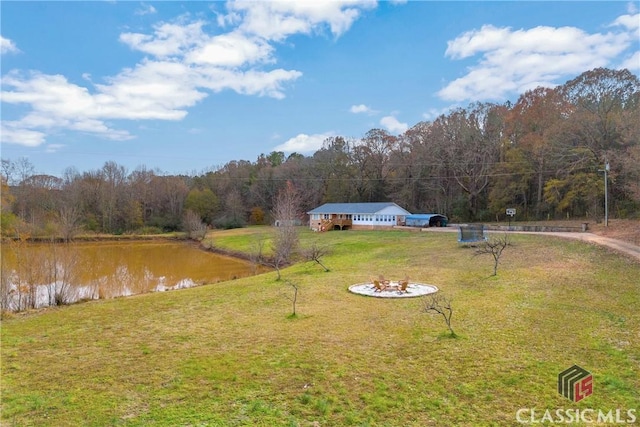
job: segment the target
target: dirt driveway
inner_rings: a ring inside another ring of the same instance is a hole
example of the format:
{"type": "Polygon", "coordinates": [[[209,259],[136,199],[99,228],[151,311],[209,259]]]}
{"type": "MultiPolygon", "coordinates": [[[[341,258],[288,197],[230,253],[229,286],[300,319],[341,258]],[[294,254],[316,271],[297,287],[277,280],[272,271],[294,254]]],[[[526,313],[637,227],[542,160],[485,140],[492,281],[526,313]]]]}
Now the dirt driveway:
{"type": "Polygon", "coordinates": [[[640,261],[640,246],[634,244],[623,240],[619,240],[588,232],[523,232],[523,234],[539,234],[580,240],[591,243],[608,247],[614,250],[628,255],[640,261]]]}

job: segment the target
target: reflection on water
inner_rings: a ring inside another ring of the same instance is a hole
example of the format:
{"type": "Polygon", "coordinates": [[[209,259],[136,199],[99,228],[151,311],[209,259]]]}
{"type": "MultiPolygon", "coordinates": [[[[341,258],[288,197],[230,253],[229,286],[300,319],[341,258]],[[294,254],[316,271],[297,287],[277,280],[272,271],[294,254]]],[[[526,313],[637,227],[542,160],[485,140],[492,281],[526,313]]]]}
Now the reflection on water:
{"type": "Polygon", "coordinates": [[[85,299],[111,298],[149,292],[173,290],[254,275],[254,267],[248,262],[207,252],[184,242],[101,242],[62,244],[2,244],[2,276],[1,299],[2,309],[19,310],[27,308],[70,303],[85,299]]]}

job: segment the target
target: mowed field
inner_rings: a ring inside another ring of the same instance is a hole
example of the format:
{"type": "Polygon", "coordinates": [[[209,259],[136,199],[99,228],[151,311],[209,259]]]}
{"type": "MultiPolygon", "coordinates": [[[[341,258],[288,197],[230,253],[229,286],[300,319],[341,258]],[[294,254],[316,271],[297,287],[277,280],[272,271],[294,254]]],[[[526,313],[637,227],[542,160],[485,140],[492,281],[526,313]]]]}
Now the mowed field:
{"type": "MultiPolygon", "coordinates": [[[[303,248],[315,243],[331,251],[321,259],[330,272],[313,262],[301,262],[282,270],[282,281],[274,273],[184,290],[99,301],[3,317],[1,344],[2,426],[517,426],[516,413],[521,408],[535,408],[540,417],[546,409],[640,410],[640,263],[600,247],[547,236],[513,235],[501,258],[497,276],[493,276],[491,255],[475,256],[473,249],[458,245],[457,234],[401,231],[357,231],[313,233],[301,227],[300,239],[303,248]],[[433,284],[453,302],[452,325],[458,337],[452,339],[441,316],[424,312],[422,298],[385,299],[349,294],[348,286],[381,274],[393,280],[408,275],[412,281],[433,284]],[[593,394],[575,404],[557,392],[558,373],[576,364],[593,374],[593,394]],[[298,288],[297,316],[292,316],[293,284],[298,288]]],[[[260,239],[269,239],[273,230],[269,226],[209,233],[214,246],[234,251],[250,251],[260,239]]]]}

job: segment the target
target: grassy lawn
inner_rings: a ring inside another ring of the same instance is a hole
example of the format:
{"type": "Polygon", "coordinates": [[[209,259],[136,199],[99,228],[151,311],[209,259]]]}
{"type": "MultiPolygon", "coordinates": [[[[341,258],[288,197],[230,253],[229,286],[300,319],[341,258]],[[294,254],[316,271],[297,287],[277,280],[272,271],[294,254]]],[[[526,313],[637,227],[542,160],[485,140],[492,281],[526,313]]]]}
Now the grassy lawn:
{"type": "MultiPolygon", "coordinates": [[[[300,263],[283,270],[280,282],[274,273],[184,290],[99,301],[30,313],[5,316],[2,323],[2,425],[41,426],[512,426],[519,408],[551,409],[562,408],[640,408],[640,264],[596,246],[544,236],[514,235],[493,278],[491,256],[474,256],[471,249],[458,246],[456,233],[377,231],[312,233],[301,230],[302,246],[314,242],[331,247],[331,253],[322,259],[330,273],[314,263],[300,263]],[[412,281],[434,284],[453,301],[452,325],[459,337],[449,339],[443,318],[421,312],[421,298],[381,299],[350,294],[346,287],[380,274],[393,279],[409,275],[412,281]],[[594,374],[594,394],[575,404],[557,393],[557,374],[575,363],[594,374]],[[299,285],[298,316],[291,318],[293,288],[286,281],[299,285]]],[[[248,251],[258,235],[270,235],[268,227],[212,232],[214,245],[236,251],[248,251]]]]}

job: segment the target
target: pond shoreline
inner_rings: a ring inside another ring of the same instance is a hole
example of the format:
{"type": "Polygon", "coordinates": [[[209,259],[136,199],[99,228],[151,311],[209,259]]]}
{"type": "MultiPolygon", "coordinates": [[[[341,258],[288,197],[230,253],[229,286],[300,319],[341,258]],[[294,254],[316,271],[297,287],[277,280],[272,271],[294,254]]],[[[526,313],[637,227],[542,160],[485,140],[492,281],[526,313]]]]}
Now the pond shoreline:
{"type": "MultiPolygon", "coordinates": [[[[148,241],[161,240],[174,241],[189,240],[186,233],[177,233],[173,234],[150,235],[132,234],[125,234],[121,235],[107,234],[83,235],[74,236],[73,238],[69,239],[60,236],[52,237],[38,236],[25,238],[24,241],[32,243],[63,243],[86,242],[113,241],[148,241]]],[[[13,238],[4,236],[1,242],[21,240],[17,237],[13,238]]]]}
{"type": "MultiPolygon", "coordinates": [[[[112,234],[78,235],[69,240],[62,237],[49,237],[39,236],[26,238],[24,241],[30,243],[71,243],[94,242],[134,242],[138,241],[142,242],[155,241],[181,241],[207,252],[227,256],[241,260],[250,262],[254,262],[250,254],[238,251],[224,249],[206,244],[204,240],[198,240],[190,239],[186,233],[180,232],[169,234],[157,234],[153,235],[127,234],[120,235],[112,234]]],[[[19,240],[19,238],[2,237],[2,242],[15,241],[19,240]]],[[[270,260],[266,257],[260,265],[268,266],[270,260]]]]}
{"type": "Polygon", "coordinates": [[[27,310],[74,304],[83,301],[117,298],[153,292],[163,292],[209,284],[224,282],[267,272],[266,267],[251,261],[249,255],[211,248],[207,241],[171,238],[167,236],[139,239],[105,238],[97,239],[76,239],[67,243],[59,243],[54,240],[30,240],[7,244],[7,262],[3,259],[3,275],[7,280],[0,289],[0,309],[4,312],[19,312],[27,310]]]}
{"type": "MultiPolygon", "coordinates": [[[[203,241],[198,242],[193,240],[193,243],[198,245],[202,250],[213,253],[218,255],[227,256],[249,262],[255,265],[256,260],[248,253],[219,248],[220,247],[206,245],[203,241]]],[[[272,268],[274,262],[272,258],[262,255],[262,261],[257,263],[259,265],[264,267],[268,267],[272,268]]],[[[281,264],[280,269],[291,265],[294,263],[288,262],[281,264]]]]}

